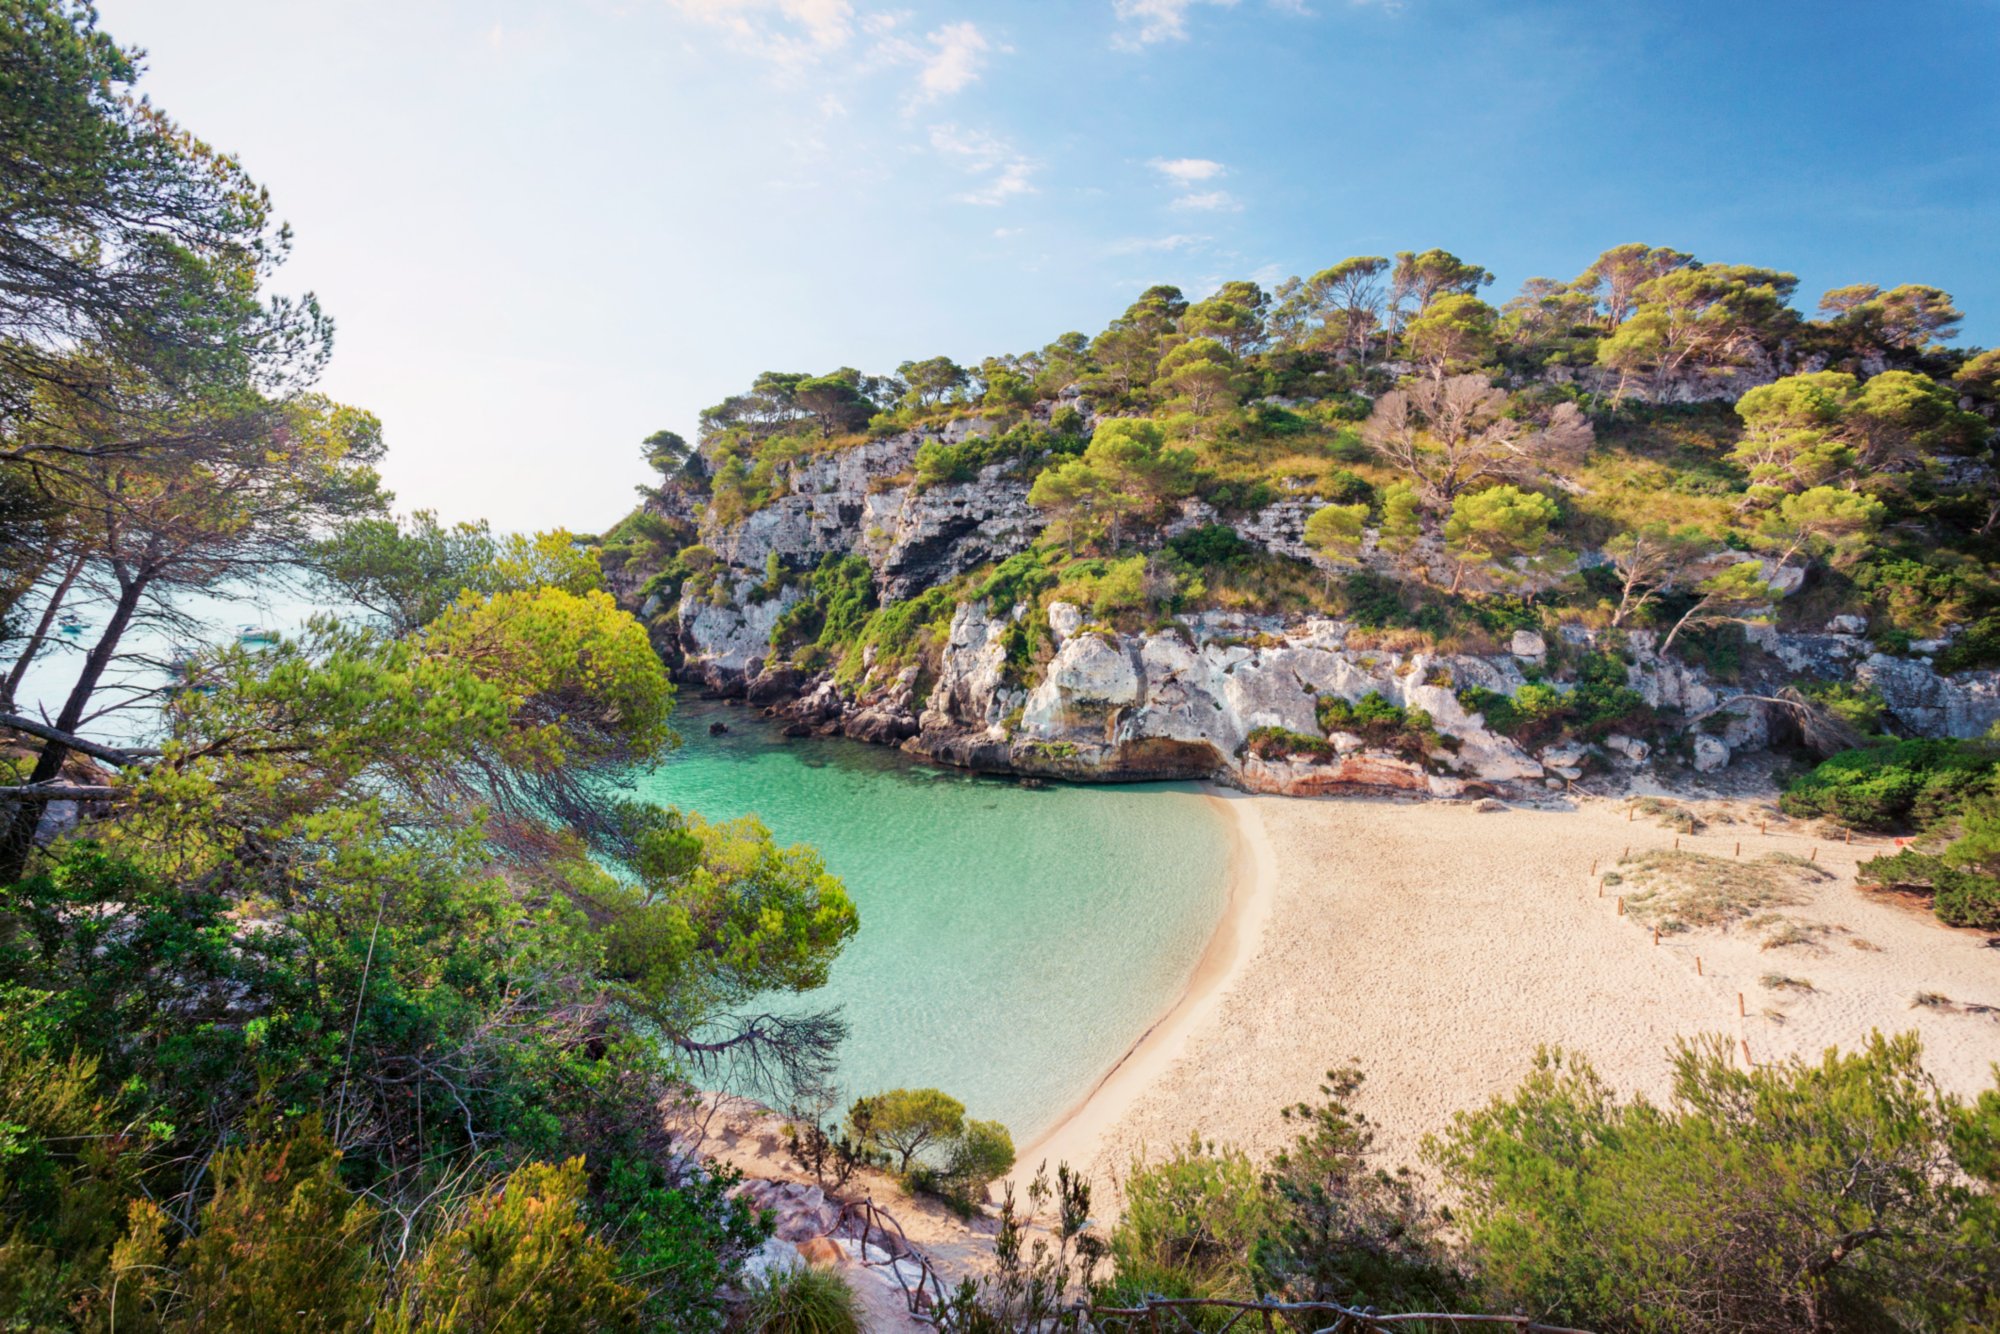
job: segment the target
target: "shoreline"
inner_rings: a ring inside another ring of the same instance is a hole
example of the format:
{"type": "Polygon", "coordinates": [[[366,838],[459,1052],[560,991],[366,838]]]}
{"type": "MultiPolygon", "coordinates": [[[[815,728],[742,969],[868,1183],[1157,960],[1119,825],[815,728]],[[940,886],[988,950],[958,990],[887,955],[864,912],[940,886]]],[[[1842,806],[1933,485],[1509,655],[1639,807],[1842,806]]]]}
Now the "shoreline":
{"type": "Polygon", "coordinates": [[[1838,841],[1753,799],[1687,801],[1706,825],[1691,835],[1632,815],[1622,801],[1592,798],[1565,809],[1476,809],[1461,803],[1270,797],[1216,793],[1235,832],[1229,896],[1208,947],[1179,997],[1066,1114],[1020,1153],[1011,1181],[1025,1184],[1039,1165],[1063,1162],[1097,1182],[1102,1214],[1118,1213],[1119,1184],[1133,1161],[1170,1151],[1192,1134],[1259,1154],[1281,1148],[1291,1134],[1279,1111],[1309,1096],[1330,1067],[1352,1061],[1368,1078],[1352,1105],[1369,1119],[1382,1164],[1420,1167],[1424,1138],[1448,1129],[1454,1115],[1516,1089],[1544,1045],[1585,1058],[1619,1095],[1671,1098],[1671,1052],[1680,1039],[1714,1033],[1756,1066],[1858,1048],[1870,1032],[1919,1032],[1927,1071],[1960,1097],[1990,1087],[2000,1036],[1985,1007],[2000,1005],[2000,979],[1982,934],[1945,927],[1923,909],[1857,890],[1855,865],[1891,846],[1885,840],[1838,841]],[[1747,864],[1781,852],[1817,865],[1778,914],[1659,937],[1624,913],[1600,877],[1629,853],[1680,849],[1747,864]]]}
{"type": "Polygon", "coordinates": [[[1228,820],[1231,843],[1224,904],[1209,939],[1179,995],[1086,1092],[1020,1153],[1008,1178],[1024,1186],[1042,1163],[1065,1163],[1085,1170],[1110,1131],[1187,1051],[1196,1032],[1240,982],[1260,952],[1277,900],[1276,859],[1255,796],[1206,784],[1204,795],[1228,820]]]}

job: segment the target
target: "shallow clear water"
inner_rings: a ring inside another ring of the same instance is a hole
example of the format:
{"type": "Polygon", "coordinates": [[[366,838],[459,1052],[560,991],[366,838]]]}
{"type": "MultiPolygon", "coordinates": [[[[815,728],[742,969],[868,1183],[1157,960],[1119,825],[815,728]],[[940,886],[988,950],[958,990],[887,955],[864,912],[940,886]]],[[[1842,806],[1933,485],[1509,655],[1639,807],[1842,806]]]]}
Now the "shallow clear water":
{"type": "Polygon", "coordinates": [[[1226,890],[1229,832],[1210,802],[1189,785],[1055,786],[1037,790],[916,763],[898,751],[839,739],[788,740],[748,710],[687,699],[675,720],[687,742],[665,765],[636,783],[645,796],[719,819],[757,813],[781,841],[815,845],[858,903],[861,925],[811,1004],[841,1004],[851,1027],[838,1074],[845,1097],[892,1087],[939,1087],[964,1101],[971,1116],[1003,1121],[1023,1146],[1084,1094],[1182,990],[1219,917],[1226,890]],[[708,725],[719,718],[732,730],[712,737],[708,725]]]}

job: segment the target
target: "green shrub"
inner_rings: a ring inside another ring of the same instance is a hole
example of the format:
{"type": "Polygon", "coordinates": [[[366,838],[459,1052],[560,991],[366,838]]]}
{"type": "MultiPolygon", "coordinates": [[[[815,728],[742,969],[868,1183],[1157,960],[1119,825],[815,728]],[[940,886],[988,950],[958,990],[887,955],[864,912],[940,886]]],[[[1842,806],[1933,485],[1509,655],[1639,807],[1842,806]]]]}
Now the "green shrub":
{"type": "Polygon", "coordinates": [[[529,1334],[642,1329],[643,1292],[618,1281],[619,1254],[588,1231],[583,1216],[586,1181],[581,1158],[560,1165],[528,1164],[516,1170],[500,1187],[475,1197],[455,1223],[431,1239],[403,1277],[396,1301],[382,1312],[374,1327],[386,1334],[444,1334],[466,1328],[500,1334],[529,1334]]]}
{"type": "Polygon", "coordinates": [[[1241,558],[1252,550],[1233,527],[1223,524],[1209,524],[1179,535],[1168,541],[1167,548],[1190,565],[1198,567],[1224,565],[1241,558]]]}
{"type": "Polygon", "coordinates": [[[975,1205],[985,1196],[990,1185],[1013,1168],[1016,1156],[1010,1132],[999,1122],[968,1119],[960,1133],[949,1147],[940,1179],[950,1197],[965,1207],[975,1205]]]}
{"type": "Polygon", "coordinates": [[[1780,800],[1781,809],[1792,816],[1830,816],[1856,828],[1889,831],[1914,825],[1925,828],[1951,815],[1972,797],[1991,788],[1995,767],[1994,748],[1988,744],[1947,740],[1913,740],[1834,755],[1792,783],[1780,800]]]}
{"type": "Polygon", "coordinates": [[[856,1296],[840,1273],[832,1268],[801,1266],[775,1272],[769,1280],[751,1287],[743,1316],[745,1329],[756,1334],[858,1334],[863,1328],[863,1315],[856,1296]]]}
{"type": "Polygon", "coordinates": [[[1203,1142],[1196,1134],[1170,1156],[1152,1163],[1134,1162],[1124,1182],[1125,1209],[1109,1240],[1120,1288],[1188,1296],[1248,1297],[1255,1294],[1251,1258],[1270,1214],[1258,1168],[1242,1150],[1203,1142]]]}
{"type": "Polygon", "coordinates": [[[1245,747],[1247,753],[1261,760],[1274,761],[1296,758],[1320,760],[1330,759],[1334,753],[1333,746],[1322,737],[1310,736],[1271,726],[1254,728],[1246,738],[1245,747]]]}
{"type": "Polygon", "coordinates": [[[1838,719],[1865,735],[1875,735],[1881,732],[1886,703],[1878,690],[1853,682],[1814,682],[1803,688],[1803,693],[1838,719]]]}
{"type": "Polygon", "coordinates": [[[1864,883],[1930,893],[1936,915],[1950,925],[1983,929],[2000,929],[2000,799],[1986,793],[1969,799],[1957,819],[1924,840],[1936,851],[1908,849],[1863,863],[1859,872],[1864,883]]]}
{"type": "Polygon", "coordinates": [[[1933,665],[1938,672],[1948,673],[1971,670],[2000,664],[2000,615],[1989,615],[1965,626],[1963,632],[1934,657],[1933,665]]]}
{"type": "Polygon", "coordinates": [[[1620,1099],[1583,1061],[1545,1049],[1522,1087],[1481,1110],[1456,1114],[1448,1132],[1427,1142],[1425,1154],[1458,1195],[1454,1215],[1488,1309],[1533,1310],[1544,1321],[1599,1329],[1788,1331],[1989,1328],[2000,1313],[2000,1271],[1989,1261],[2000,1229],[2000,1200],[1990,1188],[2000,1139],[2000,1093],[1969,1105],[1941,1092],[1921,1067],[1918,1038],[1873,1035],[1858,1053],[1739,1067],[1731,1040],[1718,1036],[1679,1045],[1670,1104],[1620,1099]]]}
{"type": "Polygon", "coordinates": [[[178,1278],[162,1285],[178,1289],[177,1320],[192,1328],[245,1331],[271,1329],[342,1331],[359,1327],[376,1301],[383,1277],[370,1253],[377,1213],[336,1176],[339,1157],[314,1118],[289,1134],[223,1150],[213,1166],[214,1192],[200,1213],[196,1235],[171,1254],[178,1278]]]}
{"type": "Polygon", "coordinates": [[[1420,755],[1441,742],[1433,718],[1421,708],[1405,708],[1394,705],[1378,692],[1370,692],[1351,704],[1340,696],[1322,696],[1315,703],[1316,720],[1324,732],[1344,731],[1359,735],[1371,744],[1390,748],[1412,755],[1420,755]]]}

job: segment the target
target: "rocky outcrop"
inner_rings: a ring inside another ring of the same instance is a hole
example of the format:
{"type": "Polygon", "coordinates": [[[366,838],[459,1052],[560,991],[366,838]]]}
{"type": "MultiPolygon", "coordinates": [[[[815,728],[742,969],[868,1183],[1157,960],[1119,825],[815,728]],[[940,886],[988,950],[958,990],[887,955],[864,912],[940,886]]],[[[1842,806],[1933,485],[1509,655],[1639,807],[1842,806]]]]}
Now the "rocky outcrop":
{"type": "MultiPolygon", "coordinates": [[[[1592,741],[1568,740],[1531,753],[1461,704],[1458,692],[1473,686],[1512,696],[1551,659],[1550,637],[1524,633],[1491,655],[1382,650],[1340,621],[1203,613],[1164,630],[1126,635],[1090,627],[1080,608],[1058,601],[1047,608],[1045,627],[1021,623],[1027,610],[961,603],[933,667],[867,673],[851,687],[784,668],[751,674],[747,688],[754,702],[771,696],[800,733],[838,733],[893,745],[974,771],[1089,781],[1210,778],[1259,792],[1311,795],[1360,792],[1433,797],[1484,796],[1538,798],[1599,776],[1697,782],[1770,745],[1780,714],[1770,702],[1775,683],[1723,682],[1677,659],[1659,657],[1650,633],[1625,636],[1628,683],[1654,712],[1655,740],[1614,732],[1592,741]],[[1419,755],[1371,744],[1361,735],[1320,730],[1320,702],[1333,697],[1355,704],[1370,695],[1429,716],[1442,743],[1419,755]],[[1252,745],[1261,728],[1301,738],[1297,747],[1252,745]],[[1032,666],[1010,658],[1009,643],[1041,643],[1032,666]]],[[[1898,730],[1914,736],[1979,736],[2000,714],[2000,672],[1939,677],[1926,659],[1869,654],[1855,662],[1847,636],[1779,636],[1777,662],[1792,679],[1791,662],[1877,687],[1898,730]]],[[[1594,650],[1593,632],[1571,625],[1559,637],[1568,650],[1594,650]]],[[[769,615],[762,613],[732,633],[740,646],[769,615]]]]}
{"type": "MultiPolygon", "coordinates": [[[[998,427],[971,417],[800,459],[782,470],[774,500],[730,525],[701,513],[701,539],[724,563],[719,576],[693,584],[674,615],[653,618],[681,677],[785,714],[794,733],[838,733],[905,748],[973,770],[1091,780],[1215,777],[1258,791],[1536,794],[1602,774],[1629,779],[1670,766],[1684,779],[1718,772],[1770,744],[1781,717],[1768,702],[1782,684],[1849,680],[1878,691],[1899,734],[1975,737],[2000,720],[2000,671],[1940,676],[1926,652],[1901,657],[1878,652],[1861,617],[1837,616],[1818,634],[1749,627],[1766,679],[1728,681],[1657,651],[1657,634],[1637,630],[1619,638],[1629,683],[1651,711],[1658,729],[1643,736],[1613,734],[1530,753],[1459,703],[1468,685],[1512,696],[1531,678],[1545,679],[1578,651],[1596,651],[1596,633],[1581,624],[1513,633],[1501,651],[1477,655],[1387,651],[1338,621],[1203,612],[1149,633],[1117,634],[1092,625],[1081,608],[1059,601],[1024,625],[1027,608],[960,603],[942,645],[892,669],[865,657],[858,682],[768,661],[773,625],[802,596],[795,583],[769,579],[768,562],[799,572],[830,556],[861,555],[884,602],[898,601],[1028,548],[1043,522],[1027,501],[1027,473],[1010,460],[988,465],[969,481],[917,488],[915,456],[926,443],[957,444],[998,427]],[[1373,696],[1428,714],[1445,743],[1423,756],[1371,745],[1359,734],[1320,732],[1319,701],[1373,696]],[[1314,742],[1300,754],[1250,753],[1259,728],[1298,734],[1314,742]]],[[[1185,501],[1167,536],[1226,520],[1243,540],[1283,557],[1322,564],[1302,537],[1312,501],[1282,497],[1249,514],[1224,516],[1198,498],[1185,501]]],[[[1802,587],[1805,569],[1747,555],[1780,599],[1802,587]]],[[[1532,592],[1563,573],[1524,568],[1500,572],[1516,592],[1532,592]]],[[[1452,578],[1441,554],[1419,547],[1434,580],[1452,578]]],[[[1387,557],[1365,536],[1360,558],[1388,574],[1387,557]]]]}
{"type": "Polygon", "coordinates": [[[869,561],[878,590],[889,600],[905,598],[966,571],[1026,549],[1045,522],[1027,502],[1027,488],[1010,461],[987,466],[973,480],[919,489],[911,479],[917,450],[929,439],[949,443],[992,423],[954,423],[939,432],[909,432],[797,461],[783,473],[782,494],[738,522],[726,525],[705,517],[701,530],[702,541],[738,571],[760,578],[771,555],[793,570],[811,567],[828,555],[859,554],[869,561]]]}

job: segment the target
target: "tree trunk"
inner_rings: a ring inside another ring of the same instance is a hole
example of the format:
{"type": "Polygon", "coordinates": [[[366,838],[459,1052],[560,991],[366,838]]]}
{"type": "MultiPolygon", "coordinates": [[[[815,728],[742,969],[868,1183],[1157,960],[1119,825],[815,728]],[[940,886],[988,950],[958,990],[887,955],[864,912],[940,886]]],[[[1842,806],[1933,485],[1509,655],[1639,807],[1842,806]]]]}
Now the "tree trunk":
{"type": "Polygon", "coordinates": [[[1664,642],[1660,645],[1659,654],[1664,657],[1671,648],[1681,631],[1708,603],[1705,597],[1692,607],[1675,624],[1664,642]]]}
{"type": "Polygon", "coordinates": [[[79,556],[72,563],[54,589],[33,633],[0,689],[0,704],[9,709],[15,706],[16,692],[28,668],[46,640],[68,592],[84,567],[86,558],[79,556]]]}
{"type": "MultiPolygon", "coordinates": [[[[151,577],[144,573],[125,582],[105,633],[87,656],[82,671],[54,725],[60,731],[75,733],[104,673],[133,617],[151,577]]],[[[21,878],[33,847],[35,833],[48,802],[44,799],[24,798],[17,801],[0,842],[0,884],[9,884],[21,878]]],[[[46,742],[27,781],[28,785],[48,783],[57,778],[72,749],[65,744],[52,740],[46,742]]]]}

